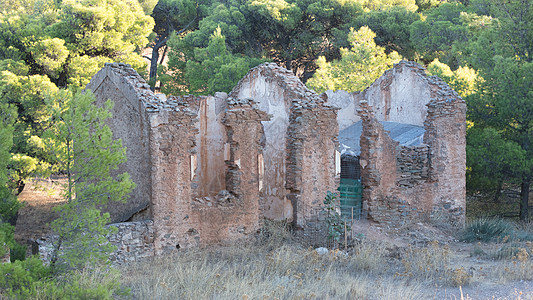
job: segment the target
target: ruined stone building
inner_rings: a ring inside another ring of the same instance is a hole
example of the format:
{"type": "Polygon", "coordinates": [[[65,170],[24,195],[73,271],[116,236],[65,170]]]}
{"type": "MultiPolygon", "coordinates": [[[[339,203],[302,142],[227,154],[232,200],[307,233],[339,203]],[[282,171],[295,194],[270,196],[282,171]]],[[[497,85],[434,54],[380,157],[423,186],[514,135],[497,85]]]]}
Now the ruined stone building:
{"type": "Polygon", "coordinates": [[[108,208],[120,232],[110,239],[119,246],[118,259],[151,255],[179,248],[237,239],[256,232],[261,226],[263,219],[291,220],[296,227],[305,230],[307,221],[319,214],[326,191],[336,191],[343,179],[362,183],[362,201],[344,202],[357,207],[356,214],[384,224],[406,223],[437,214],[456,224],[464,223],[465,195],[465,119],[466,107],[464,101],[439,78],[426,76],[423,68],[416,63],[400,62],[363,92],[328,91],[320,96],[308,89],[291,72],[271,63],[261,65],[251,70],[229,94],[217,93],[212,96],[192,96],[178,97],[153,94],[146,83],[130,66],[122,64],[108,64],[94,76],[87,88],[93,91],[99,104],[111,98],[115,104],[109,124],[116,138],[120,138],[127,149],[128,162],[122,166],[120,172],[127,171],[137,186],[126,204],[114,204],[108,208]]]}
{"type": "Polygon", "coordinates": [[[462,226],[465,220],[466,172],[466,104],[446,83],[436,76],[427,76],[423,67],[416,63],[402,61],[386,72],[364,91],[351,94],[343,91],[327,91],[325,96],[330,104],[340,108],[338,115],[340,148],[344,160],[357,162],[362,188],[362,208],[369,219],[392,226],[432,218],[443,220],[451,224],[462,226]]]}

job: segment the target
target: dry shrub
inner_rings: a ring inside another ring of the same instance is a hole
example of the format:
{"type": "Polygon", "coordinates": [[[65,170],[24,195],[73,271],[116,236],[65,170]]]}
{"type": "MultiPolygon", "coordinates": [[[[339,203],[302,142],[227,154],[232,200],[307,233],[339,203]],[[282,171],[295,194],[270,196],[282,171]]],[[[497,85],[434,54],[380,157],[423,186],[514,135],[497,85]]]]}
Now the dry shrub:
{"type": "MultiPolygon", "coordinates": [[[[531,256],[528,248],[520,248],[516,249],[513,249],[513,251],[506,251],[506,253],[512,255],[509,260],[503,260],[496,266],[495,271],[494,277],[495,277],[502,282],[508,282],[520,280],[533,280],[533,263],[531,260],[531,256]]],[[[503,259],[510,257],[503,257],[499,257],[503,259]]]]}
{"type": "Polygon", "coordinates": [[[447,245],[441,245],[436,241],[432,241],[427,246],[421,248],[409,247],[405,252],[402,261],[404,268],[404,272],[396,275],[424,282],[435,282],[455,286],[463,286],[469,284],[472,276],[466,272],[463,267],[451,266],[450,261],[451,252],[447,245]]]}
{"type": "Polygon", "coordinates": [[[349,257],[348,262],[352,268],[358,271],[363,271],[367,272],[371,274],[379,274],[384,273],[387,269],[388,265],[387,260],[387,255],[388,251],[383,243],[372,242],[368,241],[362,241],[354,246],[353,250],[353,254],[349,257]]]}

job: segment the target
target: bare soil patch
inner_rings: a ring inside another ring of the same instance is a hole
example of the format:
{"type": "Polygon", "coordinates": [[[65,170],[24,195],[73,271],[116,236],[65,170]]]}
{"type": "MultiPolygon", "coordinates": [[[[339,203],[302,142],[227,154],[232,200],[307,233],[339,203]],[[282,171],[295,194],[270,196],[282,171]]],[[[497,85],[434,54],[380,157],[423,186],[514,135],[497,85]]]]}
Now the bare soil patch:
{"type": "Polygon", "coordinates": [[[53,177],[47,179],[35,178],[27,182],[23,191],[17,198],[26,205],[19,210],[19,215],[16,223],[15,238],[19,243],[27,244],[31,244],[32,241],[50,233],[50,224],[58,215],[53,209],[66,201],[60,196],[63,190],[63,185],[67,180],[62,177],[53,177]]]}

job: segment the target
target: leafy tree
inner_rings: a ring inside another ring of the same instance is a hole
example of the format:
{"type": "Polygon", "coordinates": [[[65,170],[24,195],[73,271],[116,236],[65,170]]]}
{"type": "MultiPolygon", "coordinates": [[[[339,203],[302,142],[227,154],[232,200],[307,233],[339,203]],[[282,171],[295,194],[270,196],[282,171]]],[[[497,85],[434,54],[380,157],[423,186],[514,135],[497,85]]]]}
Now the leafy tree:
{"type": "Polygon", "coordinates": [[[197,30],[192,31],[183,37],[177,35],[172,38],[180,41],[171,43],[175,46],[169,54],[169,66],[168,73],[179,77],[184,67],[174,62],[191,56],[195,48],[206,48],[212,33],[219,27],[226,40],[227,49],[234,54],[241,54],[249,57],[269,59],[291,70],[301,79],[305,81],[310,77],[316,68],[315,61],[319,55],[324,55],[330,58],[339,57],[338,49],[335,45],[338,38],[343,38],[343,32],[348,30],[347,24],[362,11],[360,5],[353,1],[340,1],[268,0],[248,1],[231,0],[222,2],[215,2],[207,9],[206,16],[199,21],[197,30]],[[173,60],[172,56],[179,58],[173,60]]]}
{"type": "Polygon", "coordinates": [[[464,98],[473,94],[478,90],[476,84],[481,80],[475,70],[466,66],[465,67],[461,66],[457,70],[453,71],[451,69],[448,65],[442,63],[437,59],[436,59],[427,66],[427,73],[430,75],[435,75],[441,78],[457,92],[460,96],[464,98]]]}
{"type": "Polygon", "coordinates": [[[415,12],[418,8],[415,0],[354,0],[363,6],[367,10],[379,11],[382,10],[387,10],[393,7],[403,7],[410,11],[415,12]]]}
{"type": "Polygon", "coordinates": [[[458,67],[462,61],[460,55],[459,46],[469,42],[470,35],[468,24],[464,23],[462,18],[466,9],[464,5],[457,3],[445,3],[437,7],[425,11],[426,17],[413,23],[410,28],[410,35],[411,41],[423,62],[428,63],[437,58],[450,66],[454,69],[458,67]]]}
{"type": "Polygon", "coordinates": [[[114,104],[109,100],[104,108],[97,108],[94,104],[95,99],[91,92],[73,94],[69,91],[62,91],[58,98],[50,100],[49,105],[52,112],[53,126],[48,129],[45,141],[67,174],[67,182],[64,196],[68,203],[59,208],[60,217],[51,224],[55,233],[59,235],[59,241],[55,246],[57,255],[61,246],[64,250],[64,254],[53,259],[52,263],[57,267],[71,268],[82,267],[87,263],[93,264],[105,260],[113,247],[107,243],[106,235],[110,234],[112,229],[104,226],[110,221],[109,213],[100,213],[99,207],[106,204],[110,201],[124,201],[129,192],[133,189],[134,185],[127,173],[112,176],[112,172],[117,169],[119,164],[126,161],[125,151],[120,140],[113,140],[111,131],[104,121],[111,116],[109,111],[114,104]]]}
{"type": "Polygon", "coordinates": [[[364,26],[357,31],[351,30],[349,40],[352,44],[351,49],[341,48],[341,59],[330,62],[326,61],[325,57],[319,57],[318,62],[319,68],[313,77],[307,83],[308,86],[318,92],[323,92],[327,90],[345,90],[349,92],[360,91],[364,89],[379,77],[386,70],[393,66],[392,65],[400,60],[400,56],[395,52],[387,55],[384,48],[377,46],[374,41],[375,35],[368,27],[364,26]]]}
{"type": "Polygon", "coordinates": [[[473,128],[467,130],[467,164],[469,167],[467,171],[467,183],[469,189],[495,190],[494,200],[497,200],[500,195],[503,183],[510,180],[519,178],[521,173],[525,171],[528,165],[526,151],[516,142],[505,140],[499,132],[492,127],[480,128],[473,128]]]}
{"type": "Polygon", "coordinates": [[[150,59],[150,71],[149,76],[152,89],[154,89],[157,78],[157,66],[161,64],[166,55],[167,49],[167,42],[172,33],[179,35],[189,30],[194,28],[198,21],[198,5],[197,1],[189,0],[159,0],[155,6],[151,14],[155,21],[155,25],[153,30],[156,35],[155,39],[150,45],[152,52],[150,59]],[[160,49],[164,49],[161,59],[159,62],[160,49]]]}
{"type": "Polygon", "coordinates": [[[533,149],[532,145],[533,137],[533,78],[533,59],[531,55],[533,48],[533,5],[530,1],[522,0],[499,1],[493,0],[484,0],[483,10],[496,20],[479,32],[477,40],[469,45],[471,49],[472,55],[469,60],[472,66],[478,69],[480,75],[484,80],[480,85],[477,93],[468,98],[470,104],[469,115],[475,126],[479,128],[491,128],[497,131],[504,141],[520,147],[522,152],[515,151],[505,154],[518,161],[522,161],[523,168],[515,168],[512,177],[521,183],[520,219],[526,221],[529,217],[528,207],[530,186],[533,175],[533,149]],[[521,158],[517,153],[524,153],[525,158],[521,158]]]}
{"type": "Polygon", "coordinates": [[[188,93],[199,94],[213,94],[218,91],[229,92],[248,71],[252,68],[265,61],[264,60],[251,58],[241,55],[235,55],[228,51],[226,46],[225,39],[221,32],[221,27],[217,28],[210,38],[209,45],[205,48],[195,48],[192,56],[178,62],[182,67],[184,80],[178,88],[173,90],[171,83],[177,80],[171,76],[163,75],[161,79],[163,83],[169,82],[170,84],[164,84],[165,91],[174,94],[188,93]]]}
{"type": "Polygon", "coordinates": [[[138,52],[148,42],[147,37],[153,26],[153,19],[146,15],[137,0],[67,0],[63,1],[45,0],[32,0],[26,1],[13,0],[2,3],[0,10],[0,103],[7,103],[16,109],[18,116],[14,126],[14,142],[10,151],[14,154],[8,166],[11,179],[19,189],[23,187],[25,177],[50,169],[55,162],[47,153],[41,138],[50,125],[50,112],[45,102],[46,97],[55,97],[59,90],[68,86],[85,86],[92,76],[107,62],[112,60],[130,63],[141,71],[146,66],[138,52]]]}
{"type": "Polygon", "coordinates": [[[2,113],[0,116],[0,223],[10,223],[14,226],[17,212],[21,205],[17,200],[8,186],[9,179],[7,171],[7,167],[11,156],[10,152],[13,142],[13,133],[14,129],[13,124],[16,118],[16,110],[8,105],[0,102],[0,110],[2,113]]]}
{"type": "MultiPolygon", "coordinates": [[[[401,6],[395,6],[385,10],[373,11],[365,12],[353,20],[350,24],[353,28],[359,28],[363,26],[368,26],[372,31],[376,33],[375,41],[377,45],[385,47],[387,53],[395,51],[407,59],[412,60],[416,59],[416,51],[410,40],[410,33],[409,29],[411,24],[420,19],[420,15],[401,6]]],[[[347,44],[342,46],[347,47],[347,44]]]]}
{"type": "Polygon", "coordinates": [[[444,0],[416,0],[416,4],[418,8],[417,12],[422,12],[431,8],[437,7],[441,4],[448,1],[444,0]]]}

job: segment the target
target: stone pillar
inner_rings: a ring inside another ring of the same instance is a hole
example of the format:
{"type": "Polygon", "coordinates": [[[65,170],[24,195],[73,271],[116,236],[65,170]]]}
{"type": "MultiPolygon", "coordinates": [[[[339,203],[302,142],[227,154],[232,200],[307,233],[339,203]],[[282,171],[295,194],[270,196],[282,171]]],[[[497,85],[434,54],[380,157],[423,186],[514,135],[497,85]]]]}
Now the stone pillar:
{"type": "Polygon", "coordinates": [[[291,110],[290,125],[288,129],[288,142],[286,186],[289,198],[293,205],[293,221],[296,226],[302,228],[308,220],[320,212],[324,198],[328,191],[336,192],[337,188],[336,176],[335,153],[337,144],[338,126],[336,119],[336,109],[315,102],[304,103],[294,99],[291,110]]]}
{"type": "Polygon", "coordinates": [[[245,232],[251,233],[254,232],[259,228],[259,224],[262,212],[259,205],[260,193],[265,184],[263,177],[264,173],[263,152],[265,135],[261,121],[268,121],[269,117],[267,113],[258,109],[254,101],[248,99],[242,100],[228,99],[228,108],[224,120],[228,139],[229,149],[229,156],[226,161],[227,168],[226,183],[226,188],[238,198],[240,207],[243,213],[241,223],[247,226],[245,232]]]}
{"type": "Polygon", "coordinates": [[[195,154],[193,152],[197,130],[194,124],[197,116],[186,109],[179,110],[164,110],[149,114],[150,126],[150,148],[152,168],[152,195],[151,200],[154,223],[154,241],[156,255],[167,251],[195,245],[195,241],[185,234],[190,226],[191,194],[191,175],[195,168],[194,163],[195,154]]]}
{"type": "Polygon", "coordinates": [[[440,79],[436,79],[430,83],[437,87],[432,90],[432,100],[428,105],[428,114],[424,125],[426,130],[424,142],[428,144],[431,150],[430,155],[431,159],[430,178],[436,183],[433,187],[434,193],[432,214],[439,214],[444,217],[453,225],[464,226],[465,220],[466,196],[466,103],[440,79]]]}

